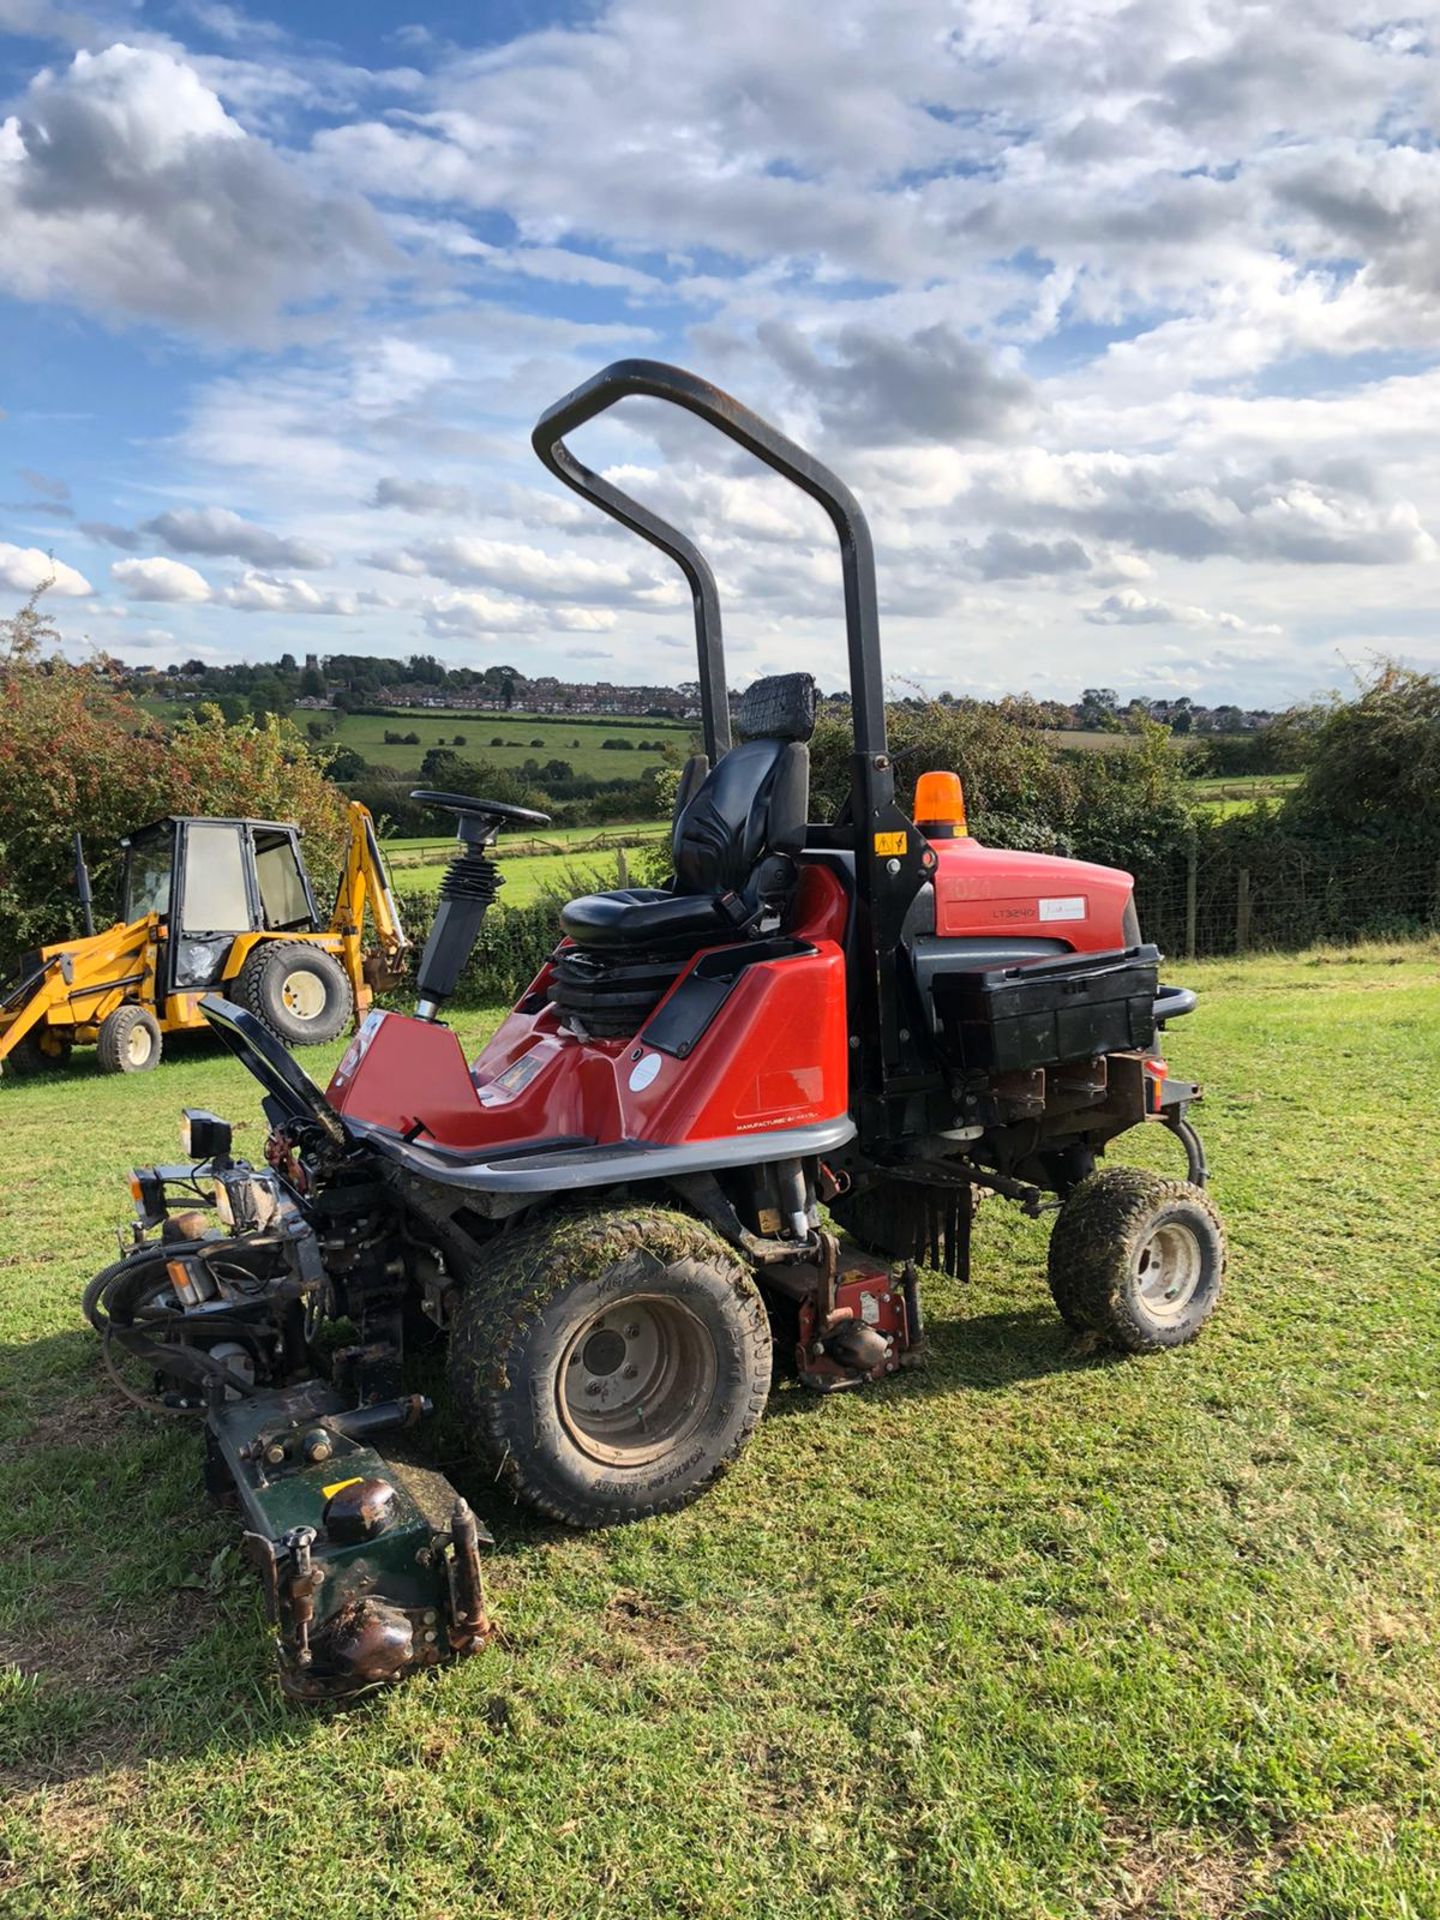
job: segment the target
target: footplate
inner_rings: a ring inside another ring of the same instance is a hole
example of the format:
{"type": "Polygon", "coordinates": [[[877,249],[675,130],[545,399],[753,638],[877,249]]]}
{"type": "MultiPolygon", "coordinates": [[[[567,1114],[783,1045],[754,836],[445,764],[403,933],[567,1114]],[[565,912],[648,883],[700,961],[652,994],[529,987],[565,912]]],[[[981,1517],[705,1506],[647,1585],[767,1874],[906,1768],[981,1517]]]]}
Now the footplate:
{"type": "Polygon", "coordinates": [[[276,1629],[281,1683],[288,1695],[304,1701],[348,1697],[477,1650],[489,1636],[478,1548],[494,1542],[444,1476],[383,1459],[368,1442],[374,1433],[409,1425],[429,1408],[419,1397],[355,1409],[323,1382],[312,1381],[214,1407],[207,1422],[207,1482],[215,1494],[237,1496],[245,1524],[244,1546],[264,1585],[270,1621],[276,1629]]]}

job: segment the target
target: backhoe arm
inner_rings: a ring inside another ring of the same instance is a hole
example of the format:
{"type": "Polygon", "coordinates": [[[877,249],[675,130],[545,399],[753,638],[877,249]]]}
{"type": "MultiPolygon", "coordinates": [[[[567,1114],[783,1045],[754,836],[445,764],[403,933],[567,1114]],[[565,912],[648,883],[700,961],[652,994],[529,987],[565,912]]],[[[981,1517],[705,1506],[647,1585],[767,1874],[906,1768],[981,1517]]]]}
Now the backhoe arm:
{"type": "Polygon", "coordinates": [[[411,944],[404,930],[379,845],[372,816],[363,803],[351,801],[348,808],[349,826],[344,862],[330,928],[342,938],[346,968],[355,983],[363,977],[373,989],[397,983],[411,944]],[[367,906],[375,932],[379,951],[362,960],[361,945],[367,906]]]}

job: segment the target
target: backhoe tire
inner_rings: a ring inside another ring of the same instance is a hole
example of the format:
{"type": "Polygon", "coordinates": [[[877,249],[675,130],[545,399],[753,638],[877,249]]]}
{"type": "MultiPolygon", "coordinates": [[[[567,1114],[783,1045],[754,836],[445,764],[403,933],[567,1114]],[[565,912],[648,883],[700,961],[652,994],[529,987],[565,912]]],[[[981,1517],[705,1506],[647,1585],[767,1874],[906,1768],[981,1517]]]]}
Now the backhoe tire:
{"type": "Polygon", "coordinates": [[[56,1033],[52,1030],[51,1039],[56,1048],[54,1052],[47,1051],[36,1034],[32,1032],[17,1044],[0,1064],[0,1074],[23,1077],[64,1067],[69,1063],[74,1044],[68,1034],[56,1033]]]}
{"type": "Polygon", "coordinates": [[[740,1454],[764,1409],[771,1381],[771,1339],[764,1303],[747,1268],[712,1230],[683,1213],[651,1206],[620,1204],[582,1209],[562,1207],[486,1246],[468,1275],[451,1336],[450,1377],[471,1444],[494,1478],[539,1512],[578,1529],[625,1523],[684,1508],[715,1482],[740,1454]]]}
{"type": "Polygon", "coordinates": [[[163,1049],[161,1030],[153,1014],[146,1008],[134,1003],[127,1003],[113,1011],[100,1025],[97,1042],[97,1060],[100,1071],[107,1073],[137,1073],[151,1070],[159,1063],[163,1049]]]}
{"type": "Polygon", "coordinates": [[[272,941],[256,948],[246,960],[235,981],[235,999],[289,1045],[321,1044],[339,1036],[352,1016],[354,1001],[350,980],[337,960],[322,948],[308,941],[272,941]]]}
{"type": "Polygon", "coordinates": [[[1049,1286],[1061,1316],[1073,1329],[1099,1336],[1108,1345],[1136,1354],[1180,1346],[1195,1339],[1218,1305],[1226,1264],[1225,1232],[1218,1212],[1203,1188],[1138,1169],[1117,1166],[1091,1174],[1067,1198],[1053,1226],[1048,1257],[1049,1286]]]}

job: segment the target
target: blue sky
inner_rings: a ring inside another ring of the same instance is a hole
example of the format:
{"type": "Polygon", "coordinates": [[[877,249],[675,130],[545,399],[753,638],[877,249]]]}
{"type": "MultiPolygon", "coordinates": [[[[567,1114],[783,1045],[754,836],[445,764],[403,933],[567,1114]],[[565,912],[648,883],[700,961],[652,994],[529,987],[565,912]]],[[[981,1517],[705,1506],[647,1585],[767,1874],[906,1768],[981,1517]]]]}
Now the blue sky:
{"type": "MultiPolygon", "coordinates": [[[[67,641],[153,662],[333,651],[414,652],[581,678],[674,680],[689,673],[687,601],[663,562],[563,497],[529,453],[528,432],[540,408],[610,359],[639,352],[691,365],[777,418],[852,482],[875,528],[889,670],[899,684],[1069,696],[1087,684],[1276,705],[1340,681],[1377,651],[1440,666],[1435,443],[1440,424],[1440,74],[1432,17],[1320,0],[1280,6],[817,0],[432,7],[0,2],[0,596],[12,602],[45,573],[67,641]]],[[[801,665],[841,681],[838,569],[817,510],[681,421],[639,406],[590,431],[585,453],[694,528],[718,562],[735,677],[801,665]]]]}

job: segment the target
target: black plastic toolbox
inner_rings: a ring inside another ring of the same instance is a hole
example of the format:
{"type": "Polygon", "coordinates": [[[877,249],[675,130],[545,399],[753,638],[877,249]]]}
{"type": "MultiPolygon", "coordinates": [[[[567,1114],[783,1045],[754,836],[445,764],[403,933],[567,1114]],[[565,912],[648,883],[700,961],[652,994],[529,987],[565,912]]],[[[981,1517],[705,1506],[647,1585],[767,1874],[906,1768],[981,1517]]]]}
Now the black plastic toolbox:
{"type": "Polygon", "coordinates": [[[999,1073],[1036,1068],[1115,1052],[1152,1047],[1156,1032],[1154,1010],[1158,986],[1159,950],[1151,944],[1128,949],[1088,955],[1067,954],[1016,965],[971,970],[937,967],[929,974],[939,1025],[964,1069],[999,1073]]]}

